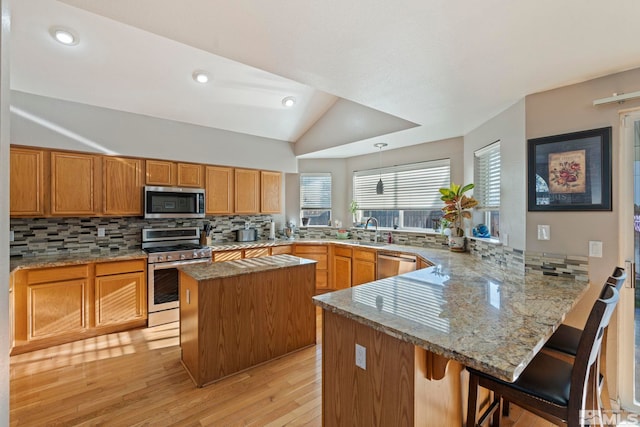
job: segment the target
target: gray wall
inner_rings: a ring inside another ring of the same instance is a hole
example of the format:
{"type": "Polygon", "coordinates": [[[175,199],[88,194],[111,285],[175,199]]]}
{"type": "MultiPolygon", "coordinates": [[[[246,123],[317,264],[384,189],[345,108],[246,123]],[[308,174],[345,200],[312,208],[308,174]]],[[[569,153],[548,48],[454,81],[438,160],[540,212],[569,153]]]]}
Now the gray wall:
{"type": "MultiPolygon", "coordinates": [[[[532,95],[526,97],[526,135],[528,139],[602,127],[611,126],[613,131],[612,148],[612,165],[613,211],[606,212],[528,212],[526,218],[527,250],[533,251],[562,253],[587,256],[588,252],[588,242],[592,240],[603,241],[603,258],[589,258],[589,278],[592,285],[584,303],[576,307],[567,321],[572,324],[583,326],[593,300],[597,297],[603,282],[610,273],[614,265],[620,264],[620,258],[618,233],[619,197],[617,191],[621,178],[619,174],[620,118],[618,113],[622,110],[640,107],[640,100],[628,101],[621,105],[615,103],[594,107],[593,100],[608,97],[615,93],[626,93],[640,90],[640,68],[532,95]],[[537,224],[548,224],[551,228],[551,241],[537,241],[537,224]]],[[[614,315],[609,333],[608,358],[610,362],[608,379],[612,396],[616,396],[617,382],[615,367],[617,360],[617,323],[614,315]]]]}
{"type": "MultiPolygon", "coordinates": [[[[474,181],[474,152],[479,149],[496,141],[501,140],[501,196],[500,219],[500,236],[504,244],[513,248],[524,250],[526,243],[525,223],[526,217],[526,148],[525,125],[525,103],[523,99],[506,110],[469,133],[464,138],[464,184],[474,181]]],[[[484,222],[481,213],[474,215],[475,223],[484,222]]]]}
{"type": "Polygon", "coordinates": [[[252,168],[290,172],[296,172],[297,163],[290,143],[282,141],[135,114],[34,95],[12,90],[11,142],[15,144],[133,156],[252,168]]]}
{"type": "Polygon", "coordinates": [[[4,318],[0,320],[0,426],[9,426],[9,364],[10,334],[9,327],[10,323],[9,314],[9,241],[7,224],[9,223],[9,147],[10,143],[9,114],[9,27],[9,0],[0,0],[0,6],[2,10],[2,25],[0,29],[0,224],[5,225],[0,228],[0,295],[5,296],[0,299],[0,312],[4,318]]]}

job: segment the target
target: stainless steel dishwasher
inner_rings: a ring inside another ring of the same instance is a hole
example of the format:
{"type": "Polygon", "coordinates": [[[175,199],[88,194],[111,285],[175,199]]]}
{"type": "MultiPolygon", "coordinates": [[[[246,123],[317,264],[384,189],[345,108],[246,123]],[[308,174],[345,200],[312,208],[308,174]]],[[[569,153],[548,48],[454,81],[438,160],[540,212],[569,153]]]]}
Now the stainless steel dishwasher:
{"type": "Polygon", "coordinates": [[[379,252],[377,256],[377,279],[380,279],[395,276],[416,270],[417,261],[417,257],[412,255],[398,254],[379,252]]]}

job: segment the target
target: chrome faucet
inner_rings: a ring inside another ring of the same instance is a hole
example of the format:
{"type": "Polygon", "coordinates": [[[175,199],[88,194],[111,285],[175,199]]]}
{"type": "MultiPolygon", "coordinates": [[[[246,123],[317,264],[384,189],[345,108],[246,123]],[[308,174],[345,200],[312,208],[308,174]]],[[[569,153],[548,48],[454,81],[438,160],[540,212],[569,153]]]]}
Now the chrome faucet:
{"type": "Polygon", "coordinates": [[[374,242],[377,242],[378,240],[378,220],[374,217],[370,216],[366,221],[364,229],[367,230],[368,228],[369,222],[373,220],[375,223],[375,227],[374,242]]]}

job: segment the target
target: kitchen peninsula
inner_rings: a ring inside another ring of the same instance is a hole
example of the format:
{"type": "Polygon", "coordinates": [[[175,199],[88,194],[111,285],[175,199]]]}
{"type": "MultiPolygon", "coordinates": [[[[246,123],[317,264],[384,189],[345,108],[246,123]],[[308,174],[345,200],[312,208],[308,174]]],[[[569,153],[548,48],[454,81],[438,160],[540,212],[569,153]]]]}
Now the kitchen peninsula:
{"type": "Polygon", "coordinates": [[[252,258],[216,263],[203,263],[180,266],[180,342],[183,365],[199,388],[225,377],[305,347],[315,344],[316,316],[312,300],[315,288],[315,262],[289,255],[277,255],[263,258],[252,258]]]}
{"type": "Polygon", "coordinates": [[[440,251],[430,251],[429,260],[435,265],[425,269],[314,297],[314,303],[323,308],[323,392],[323,421],[325,425],[462,425],[466,412],[465,406],[467,385],[465,365],[510,382],[517,377],[588,288],[588,283],[562,278],[538,275],[520,275],[494,267],[468,256],[440,251]]]}

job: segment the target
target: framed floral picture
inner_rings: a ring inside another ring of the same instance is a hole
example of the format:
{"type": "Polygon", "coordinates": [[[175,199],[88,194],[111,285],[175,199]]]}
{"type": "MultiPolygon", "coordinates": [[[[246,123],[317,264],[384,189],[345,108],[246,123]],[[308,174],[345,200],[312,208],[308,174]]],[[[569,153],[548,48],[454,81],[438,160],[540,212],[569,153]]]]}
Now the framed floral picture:
{"type": "Polygon", "coordinates": [[[528,211],[590,211],[594,210],[611,211],[611,151],[612,127],[601,128],[528,140],[528,211]]]}

